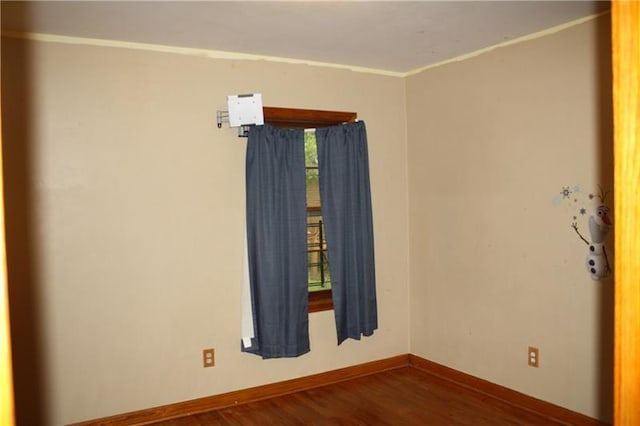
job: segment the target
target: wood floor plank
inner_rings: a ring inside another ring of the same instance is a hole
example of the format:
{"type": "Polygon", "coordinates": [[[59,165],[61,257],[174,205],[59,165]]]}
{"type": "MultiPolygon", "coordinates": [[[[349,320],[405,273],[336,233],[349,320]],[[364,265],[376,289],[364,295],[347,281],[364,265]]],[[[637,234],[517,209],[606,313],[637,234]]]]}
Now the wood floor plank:
{"type": "Polygon", "coordinates": [[[237,425],[241,426],[264,425],[381,425],[459,425],[480,426],[562,424],[551,422],[548,418],[505,402],[410,367],[404,367],[292,394],[158,423],[159,426],[237,425]]]}

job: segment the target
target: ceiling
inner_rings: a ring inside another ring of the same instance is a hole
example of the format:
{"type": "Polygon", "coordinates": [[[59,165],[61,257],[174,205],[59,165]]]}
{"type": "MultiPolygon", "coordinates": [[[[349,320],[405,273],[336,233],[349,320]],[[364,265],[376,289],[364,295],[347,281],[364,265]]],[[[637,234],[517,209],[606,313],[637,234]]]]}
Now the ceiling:
{"type": "Polygon", "coordinates": [[[320,1],[309,2],[187,1],[69,1],[13,2],[2,0],[2,31],[37,33],[212,50],[335,64],[394,73],[406,73],[601,12],[609,8],[609,1],[347,1],[340,2],[320,1]]]}

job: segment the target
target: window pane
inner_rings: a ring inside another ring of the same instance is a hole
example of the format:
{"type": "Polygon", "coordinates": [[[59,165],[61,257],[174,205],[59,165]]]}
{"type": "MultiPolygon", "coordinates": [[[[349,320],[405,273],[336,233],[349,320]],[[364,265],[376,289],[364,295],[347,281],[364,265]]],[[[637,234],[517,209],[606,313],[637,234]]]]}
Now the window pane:
{"type": "Polygon", "coordinates": [[[330,277],[326,241],[322,224],[322,216],[320,202],[316,141],[314,132],[305,132],[305,157],[307,188],[307,239],[308,261],[308,285],[309,291],[325,290],[330,289],[330,277]]]}
{"type": "Polygon", "coordinates": [[[314,132],[305,132],[305,155],[307,198],[307,207],[320,207],[319,182],[318,175],[317,152],[317,147],[314,132]]]}
{"type": "Polygon", "coordinates": [[[308,279],[309,291],[326,290],[331,288],[329,267],[326,243],[322,221],[322,217],[318,214],[312,214],[315,212],[308,212],[307,219],[308,266],[308,279]]]}
{"type": "Polygon", "coordinates": [[[317,152],[317,148],[315,135],[315,131],[305,131],[305,166],[309,167],[313,167],[318,168],[317,152]]]}

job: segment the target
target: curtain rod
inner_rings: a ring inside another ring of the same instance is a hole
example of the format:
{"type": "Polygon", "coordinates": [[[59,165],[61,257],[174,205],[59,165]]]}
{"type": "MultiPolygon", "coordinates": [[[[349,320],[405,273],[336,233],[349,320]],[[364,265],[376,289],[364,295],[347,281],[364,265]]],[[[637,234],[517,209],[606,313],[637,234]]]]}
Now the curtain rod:
{"type": "MultiPolygon", "coordinates": [[[[222,129],[222,123],[228,122],[228,111],[217,111],[217,127],[222,129]]],[[[238,127],[238,137],[243,138],[248,137],[250,129],[253,125],[242,125],[238,127]]],[[[307,133],[315,132],[318,127],[312,128],[304,128],[304,132],[307,133]]],[[[344,124],[348,124],[348,121],[343,123],[333,123],[326,126],[319,126],[322,127],[327,127],[335,125],[344,124]]],[[[359,122],[359,119],[355,119],[354,122],[359,122]]],[[[273,124],[269,122],[266,123],[273,125],[273,124]]],[[[274,127],[279,127],[278,125],[274,127]]]]}

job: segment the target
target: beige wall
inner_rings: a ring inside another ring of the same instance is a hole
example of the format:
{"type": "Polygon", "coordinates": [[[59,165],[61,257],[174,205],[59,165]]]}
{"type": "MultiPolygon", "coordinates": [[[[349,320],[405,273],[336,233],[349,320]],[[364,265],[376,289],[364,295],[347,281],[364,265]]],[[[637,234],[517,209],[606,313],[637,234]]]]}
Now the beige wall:
{"type": "MultiPolygon", "coordinates": [[[[431,69],[407,79],[410,222],[410,348],[414,354],[593,417],[611,419],[611,361],[612,282],[593,282],[584,267],[587,248],[570,227],[569,212],[551,202],[564,186],[580,185],[584,194],[600,185],[612,190],[611,165],[610,60],[608,15],[548,36],[506,47],[467,60],[431,69]],[[527,346],[540,348],[540,368],[527,367],[527,346]]],[[[585,218],[578,219],[584,235],[588,236],[585,218]]],[[[612,234],[607,242],[612,249],[612,234]]]]}
{"type": "Polygon", "coordinates": [[[551,202],[563,186],[580,185],[585,192],[600,184],[611,189],[608,16],[552,35],[496,50],[471,59],[438,67],[404,79],[301,65],[211,59],[133,50],[2,39],[2,90],[11,301],[19,404],[34,420],[56,425],[147,408],[302,376],[409,352],[594,417],[610,419],[612,283],[592,282],[583,267],[586,247],[571,230],[566,212],[551,202]],[[380,329],[374,337],[337,346],[331,312],[311,314],[311,352],[297,359],[265,361],[239,351],[241,262],[244,212],[243,169],[245,140],[237,138],[235,130],[215,127],[215,111],[225,108],[226,94],[261,92],[267,105],[357,111],[368,127],[375,225],[380,329]],[[206,347],[216,347],[216,368],[202,369],[199,352],[206,347]],[[540,369],[525,365],[528,345],[541,348],[540,369]]]}
{"type": "Polygon", "coordinates": [[[5,162],[12,249],[14,326],[19,371],[18,402],[48,424],[57,425],[192,399],[326,371],[408,352],[408,215],[404,79],[301,65],[213,59],[122,49],[2,39],[5,162]],[[337,346],[332,312],[310,314],[311,353],[295,359],[265,361],[240,351],[240,290],[243,240],[245,139],[237,138],[236,129],[216,128],[216,110],[226,109],[226,94],[262,92],[265,105],[355,111],[368,125],[376,246],[380,330],[373,337],[337,346]],[[216,348],[216,366],[207,370],[201,367],[201,349],[216,348]]]}

